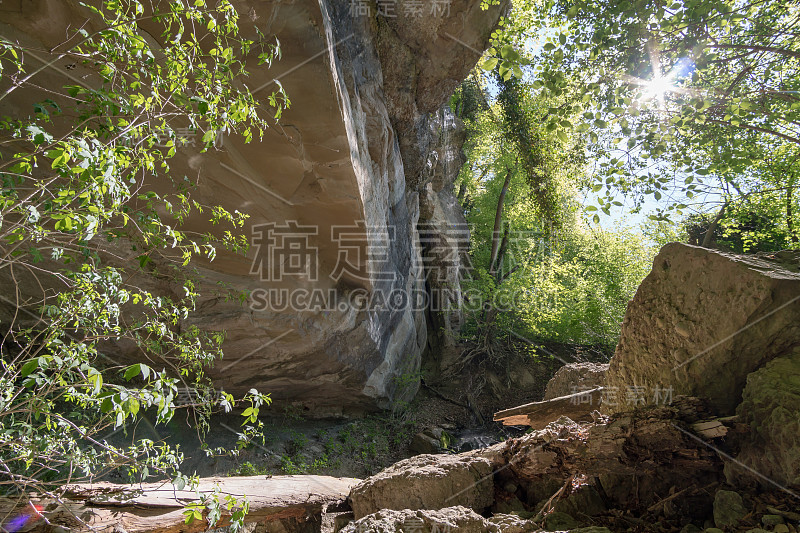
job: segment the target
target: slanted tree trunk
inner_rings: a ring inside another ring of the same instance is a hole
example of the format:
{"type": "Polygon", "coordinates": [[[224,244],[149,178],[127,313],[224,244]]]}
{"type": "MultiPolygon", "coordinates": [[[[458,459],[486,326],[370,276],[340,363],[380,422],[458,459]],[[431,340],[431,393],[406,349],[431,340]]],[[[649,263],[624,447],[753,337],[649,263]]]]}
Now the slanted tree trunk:
{"type": "Polygon", "coordinates": [[[467,188],[467,184],[463,180],[459,187],[459,190],[457,194],[457,199],[460,205],[462,203],[465,197],[467,188]]]}
{"type": "Polygon", "coordinates": [[[725,202],[720,209],[714,219],[711,223],[707,229],[702,242],[701,246],[705,248],[709,248],[713,240],[713,236],[728,206],[728,202],[725,202]]]}
{"type": "Polygon", "coordinates": [[[505,198],[510,185],[511,171],[506,166],[506,174],[503,186],[500,192],[497,204],[493,231],[492,236],[492,242],[489,266],[490,274],[494,274],[501,240],[501,234],[502,218],[505,198]]]}
{"type": "Polygon", "coordinates": [[[793,189],[797,178],[793,175],[790,180],[787,188],[786,205],[786,219],[788,231],[790,235],[791,242],[797,243],[799,239],[794,229],[793,212],[793,189]]]}
{"type": "MultiPolygon", "coordinates": [[[[511,175],[511,169],[506,167],[506,175],[497,202],[494,225],[492,234],[490,259],[488,267],[490,275],[494,278],[499,285],[501,276],[498,272],[508,239],[508,228],[502,229],[502,220],[506,195],[510,185],[511,175]]],[[[459,361],[454,367],[454,369],[462,368],[476,357],[480,356],[491,360],[493,351],[492,346],[495,335],[495,321],[499,311],[490,301],[486,301],[481,311],[478,340],[477,345],[473,348],[466,350],[459,361]]]]}
{"type": "Polygon", "coordinates": [[[507,225],[503,230],[503,235],[496,260],[492,270],[497,284],[499,284],[506,278],[503,278],[502,273],[503,260],[507,250],[509,234],[509,229],[507,225]]]}

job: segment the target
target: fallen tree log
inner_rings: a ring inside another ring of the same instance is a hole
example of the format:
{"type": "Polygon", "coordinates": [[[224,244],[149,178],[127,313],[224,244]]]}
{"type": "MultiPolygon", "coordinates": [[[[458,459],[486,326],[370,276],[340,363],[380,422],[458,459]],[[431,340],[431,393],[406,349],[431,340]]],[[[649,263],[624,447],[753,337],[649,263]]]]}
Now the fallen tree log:
{"type": "MultiPolygon", "coordinates": [[[[195,490],[177,490],[170,482],[129,485],[102,483],[69,486],[60,501],[38,498],[0,498],[0,516],[4,526],[14,521],[16,533],[36,533],[62,530],[79,531],[143,533],[189,533],[208,530],[209,526],[205,518],[186,523],[184,511],[187,505],[201,503],[203,495],[218,493],[222,502],[227,494],[240,499],[246,498],[249,504],[249,511],[244,523],[263,523],[276,520],[313,521],[319,519],[324,506],[344,506],[351,488],[361,480],[351,478],[338,478],[326,476],[302,475],[295,476],[204,478],[195,490]]],[[[224,513],[214,527],[228,526],[230,517],[224,513]]]]}
{"type": "Polygon", "coordinates": [[[534,402],[495,413],[493,420],[498,421],[508,426],[525,425],[531,426],[534,430],[543,429],[549,423],[562,416],[566,416],[574,421],[592,421],[591,413],[599,408],[603,389],[601,386],[593,389],[540,402],[534,402]]]}

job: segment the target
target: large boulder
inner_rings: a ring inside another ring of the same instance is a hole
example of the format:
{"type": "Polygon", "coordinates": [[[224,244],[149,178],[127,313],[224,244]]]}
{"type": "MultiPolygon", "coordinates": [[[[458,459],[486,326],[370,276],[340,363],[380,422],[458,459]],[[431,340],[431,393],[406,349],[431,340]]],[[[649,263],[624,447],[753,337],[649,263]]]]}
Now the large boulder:
{"type": "MultiPolygon", "coordinates": [[[[495,514],[489,518],[485,518],[471,510],[461,506],[455,506],[437,510],[382,510],[350,523],[340,531],[344,533],[359,533],[363,532],[386,533],[434,532],[445,533],[457,532],[462,533],[521,533],[539,530],[537,524],[513,514],[495,514]]],[[[605,533],[609,530],[601,528],[596,533],[605,533]]]]}
{"type": "Polygon", "coordinates": [[[652,270],[642,283],[628,306],[622,327],[620,340],[606,376],[607,394],[604,409],[609,412],[621,411],[651,403],[667,403],[678,394],[708,398],[717,414],[732,414],[741,400],[748,375],[776,357],[788,353],[800,340],[800,280],[798,256],[790,253],[767,256],[740,256],[678,243],[664,245],[656,258],[652,270]]]}
{"type": "Polygon", "coordinates": [[[381,510],[352,522],[342,529],[340,533],[359,533],[363,532],[386,533],[397,533],[417,531],[456,531],[466,533],[482,533],[488,531],[497,531],[497,529],[489,529],[489,521],[472,510],[461,506],[454,506],[438,510],[381,510]]]}
{"type": "Polygon", "coordinates": [[[491,505],[494,499],[494,487],[491,463],[488,459],[467,455],[420,455],[399,462],[360,483],[351,490],[350,502],[357,519],[384,509],[438,509],[455,506],[464,506],[480,512],[491,505]]]}
{"type": "Polygon", "coordinates": [[[756,481],[768,488],[775,487],[768,480],[786,486],[800,486],[800,348],[796,348],[789,356],[776,358],[748,376],[742,402],[737,409],[738,417],[750,427],[750,435],[745,438],[736,460],[745,468],[732,462],[726,464],[726,472],[731,479],[743,483],[756,481]],[[754,471],[767,478],[753,476],[754,471]]]}
{"type": "Polygon", "coordinates": [[[343,533],[359,533],[363,532],[386,533],[421,532],[458,533],[520,533],[539,530],[535,523],[512,514],[496,514],[489,518],[485,518],[472,510],[461,506],[456,506],[435,510],[382,510],[364,517],[349,524],[339,531],[343,533]]]}
{"type": "MultiPolygon", "coordinates": [[[[684,487],[694,483],[699,487],[716,482],[721,478],[722,464],[712,450],[688,435],[682,426],[705,416],[707,412],[702,405],[689,398],[678,398],[673,406],[648,408],[587,423],[577,423],[563,417],[544,428],[480,451],[493,461],[497,473],[496,486],[503,486],[502,479],[509,479],[522,488],[521,498],[536,512],[558,492],[564,499],[555,506],[560,510],[579,510],[583,515],[602,511],[603,504],[615,508],[646,509],[660,500],[660,494],[667,494],[673,486],[684,487]],[[571,482],[579,477],[602,486],[602,500],[594,497],[589,488],[577,486],[571,482]],[[559,492],[565,486],[571,490],[559,492]]],[[[695,508],[705,495],[688,491],[673,503],[689,509],[695,508]]]]}
{"type": "Polygon", "coordinates": [[[586,363],[570,363],[561,367],[550,380],[547,384],[543,400],[545,401],[560,397],[571,395],[580,392],[591,390],[603,385],[605,381],[605,376],[609,366],[608,364],[593,363],[588,362],[586,363]]]}

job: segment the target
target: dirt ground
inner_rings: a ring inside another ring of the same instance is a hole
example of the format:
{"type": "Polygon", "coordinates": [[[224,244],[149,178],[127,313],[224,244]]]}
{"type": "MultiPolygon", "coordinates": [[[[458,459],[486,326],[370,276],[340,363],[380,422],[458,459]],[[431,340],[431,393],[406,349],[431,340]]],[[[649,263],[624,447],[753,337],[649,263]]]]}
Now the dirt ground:
{"type": "MultiPolygon", "coordinates": [[[[178,444],[185,455],[184,472],[202,476],[304,474],[316,474],[365,478],[402,459],[419,453],[409,448],[415,435],[427,429],[437,428],[447,435],[442,452],[453,452],[492,444],[520,434],[521,430],[505,427],[492,421],[494,412],[517,405],[542,399],[547,382],[561,365],[567,362],[602,359],[607,356],[591,348],[561,345],[540,347],[534,357],[530,352],[517,354],[501,367],[477,363],[461,371],[458,376],[439,380],[434,373],[423,374],[419,391],[414,400],[401,411],[376,413],[360,418],[312,419],[299,409],[270,407],[262,419],[265,439],[254,442],[236,455],[207,455],[201,448],[199,439],[186,420],[178,416],[166,427],[155,428],[144,420],[137,427],[111,437],[118,443],[144,437],[178,444]]],[[[229,415],[214,417],[205,441],[209,448],[235,449],[241,417],[229,415]]],[[[120,477],[110,481],[124,481],[120,477]]]]}

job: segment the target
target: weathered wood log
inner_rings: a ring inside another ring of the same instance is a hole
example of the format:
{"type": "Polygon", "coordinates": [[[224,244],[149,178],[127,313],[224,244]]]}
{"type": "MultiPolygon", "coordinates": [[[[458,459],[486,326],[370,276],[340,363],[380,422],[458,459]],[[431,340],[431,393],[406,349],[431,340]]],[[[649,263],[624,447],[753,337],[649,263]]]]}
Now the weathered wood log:
{"type": "MultiPolygon", "coordinates": [[[[175,490],[171,483],[150,483],[138,485],[120,485],[109,483],[69,486],[61,502],[39,498],[23,499],[0,498],[0,517],[5,516],[4,525],[15,519],[21,525],[16,529],[16,533],[35,533],[65,529],[75,532],[80,531],[142,533],[190,533],[207,530],[209,526],[205,519],[186,524],[183,512],[186,505],[200,502],[203,494],[209,494],[218,489],[221,502],[227,494],[240,499],[246,497],[250,507],[245,523],[262,523],[275,520],[294,519],[318,519],[324,506],[341,504],[359,479],[308,475],[296,476],[264,476],[213,478],[203,478],[196,490],[175,490]]],[[[229,524],[229,517],[224,514],[216,525],[220,527],[229,524]]]]}
{"type": "Polygon", "coordinates": [[[703,421],[697,422],[691,425],[692,430],[701,437],[707,440],[726,436],[728,432],[728,428],[719,420],[709,420],[707,421],[703,421]]]}
{"type": "Polygon", "coordinates": [[[536,430],[542,429],[549,423],[556,420],[561,416],[565,416],[575,421],[592,421],[591,412],[599,408],[603,389],[601,386],[593,389],[544,401],[531,403],[495,413],[493,421],[500,421],[505,425],[527,425],[536,430]]]}

